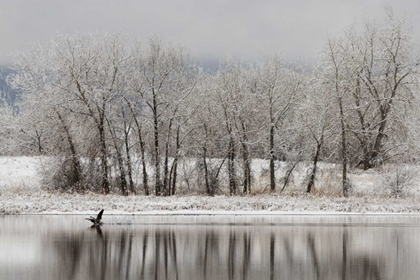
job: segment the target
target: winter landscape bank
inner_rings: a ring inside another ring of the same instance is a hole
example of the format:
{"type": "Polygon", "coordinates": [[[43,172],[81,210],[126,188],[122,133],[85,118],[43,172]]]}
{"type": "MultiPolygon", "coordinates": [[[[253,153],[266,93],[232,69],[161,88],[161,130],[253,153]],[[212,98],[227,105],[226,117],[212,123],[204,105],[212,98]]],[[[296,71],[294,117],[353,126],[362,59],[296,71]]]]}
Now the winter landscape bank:
{"type": "Polygon", "coordinates": [[[346,213],[350,214],[357,213],[363,214],[378,213],[420,213],[420,198],[396,198],[354,197],[349,198],[335,197],[328,197],[312,195],[297,197],[289,196],[263,195],[240,197],[217,196],[213,197],[199,196],[166,197],[144,196],[135,196],[123,197],[119,195],[108,195],[104,196],[95,194],[84,195],[52,194],[41,192],[32,193],[16,194],[7,193],[0,196],[0,214],[64,214],[80,214],[93,213],[103,208],[107,210],[107,214],[155,214],[160,215],[181,214],[191,214],[195,215],[206,214],[210,215],[217,214],[230,214],[235,215],[258,214],[333,214],[346,213]]]}
{"type": "MultiPolygon", "coordinates": [[[[282,192],[271,193],[262,189],[256,189],[252,194],[246,195],[231,196],[220,194],[212,197],[201,194],[197,191],[197,195],[178,195],[167,197],[136,195],[124,196],[117,194],[102,195],[97,193],[73,194],[47,191],[42,186],[40,174],[42,170],[42,160],[38,157],[2,157],[0,161],[0,214],[80,214],[93,213],[102,208],[106,209],[107,214],[250,214],[323,214],[356,213],[360,214],[379,213],[420,213],[420,197],[416,177],[412,176],[411,185],[406,185],[402,196],[390,196],[390,190],[384,187],[385,179],[389,179],[393,173],[384,174],[385,171],[355,172],[351,174],[354,186],[353,194],[345,199],[339,192],[340,185],[338,180],[337,190],[321,188],[313,194],[306,194],[305,189],[297,187],[304,171],[298,170],[293,178],[296,185],[292,184],[282,192]]],[[[326,186],[327,178],[335,174],[333,168],[330,172],[325,166],[321,178],[326,186]]],[[[257,173],[253,176],[260,180],[263,175],[257,173]]]]}
{"type": "Polygon", "coordinates": [[[0,164],[3,174],[0,184],[0,212],[5,213],[28,213],[106,211],[133,213],[149,211],[223,211],[354,212],[359,213],[382,212],[417,212],[419,203],[420,114],[420,58],[408,24],[388,10],[382,21],[366,21],[358,28],[349,27],[341,37],[327,39],[314,67],[286,62],[279,54],[268,55],[259,62],[250,63],[227,56],[215,71],[200,66],[187,49],[153,36],[147,43],[141,43],[121,34],[103,34],[93,33],[57,36],[45,44],[31,46],[28,50],[15,54],[13,65],[5,80],[17,95],[0,107],[0,156],[26,155],[39,157],[18,158],[4,157],[0,164]]]}

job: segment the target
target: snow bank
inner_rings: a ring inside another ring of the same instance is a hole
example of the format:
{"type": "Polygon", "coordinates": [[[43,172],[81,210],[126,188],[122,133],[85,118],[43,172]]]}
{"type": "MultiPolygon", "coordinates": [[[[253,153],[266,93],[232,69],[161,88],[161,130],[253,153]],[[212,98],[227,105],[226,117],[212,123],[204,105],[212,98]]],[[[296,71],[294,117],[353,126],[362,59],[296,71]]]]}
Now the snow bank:
{"type": "MultiPolygon", "coordinates": [[[[257,191],[255,195],[229,197],[224,195],[212,197],[196,195],[188,195],[167,197],[145,196],[141,195],[124,197],[118,194],[105,195],[90,193],[84,195],[76,194],[50,193],[40,187],[41,182],[37,172],[41,166],[39,158],[21,157],[14,158],[0,158],[0,214],[28,214],[41,213],[48,214],[61,213],[78,214],[95,213],[103,208],[110,214],[219,214],[276,214],[295,213],[299,214],[316,213],[420,213],[420,197],[417,193],[418,188],[409,196],[405,198],[392,198],[383,193],[378,193],[379,171],[360,172],[352,174],[352,179],[355,183],[356,190],[354,195],[348,198],[341,197],[336,194],[322,195],[322,191],[317,194],[306,194],[303,189],[290,189],[281,194],[277,193],[271,194],[257,191]]],[[[335,172],[328,173],[328,169],[324,166],[324,171],[320,173],[324,178],[324,184],[328,185],[326,180],[335,172]]],[[[299,171],[295,177],[302,177],[303,171],[299,171]]],[[[331,185],[337,184],[330,181],[331,185]]]]}
{"type": "Polygon", "coordinates": [[[26,187],[33,186],[40,187],[40,176],[38,175],[38,171],[41,166],[41,157],[0,157],[0,186],[5,187],[15,187],[20,185],[26,187]]]}
{"type": "Polygon", "coordinates": [[[232,214],[254,214],[258,212],[278,214],[291,213],[313,213],[317,212],[328,213],[420,213],[420,201],[419,197],[399,198],[352,197],[348,198],[338,197],[327,197],[304,194],[298,197],[287,195],[274,195],[236,196],[232,197],[224,196],[209,197],[205,196],[174,196],[170,197],[140,196],[103,195],[93,194],[80,195],[62,194],[52,194],[44,192],[36,192],[31,194],[27,193],[17,195],[12,193],[0,195],[0,214],[61,213],[81,214],[94,213],[103,208],[110,214],[166,214],[170,213],[185,214],[221,214],[225,212],[232,214]]]}

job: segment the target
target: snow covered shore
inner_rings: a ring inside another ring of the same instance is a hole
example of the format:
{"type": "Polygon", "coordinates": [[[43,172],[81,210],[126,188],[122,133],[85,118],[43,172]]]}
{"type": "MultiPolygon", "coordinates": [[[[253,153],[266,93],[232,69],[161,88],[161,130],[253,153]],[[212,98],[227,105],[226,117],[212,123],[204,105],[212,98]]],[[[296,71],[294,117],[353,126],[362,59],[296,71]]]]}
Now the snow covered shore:
{"type": "Polygon", "coordinates": [[[0,214],[66,213],[77,214],[93,213],[103,208],[110,214],[166,214],[170,213],[185,214],[222,214],[227,211],[232,214],[243,214],[250,213],[255,214],[255,212],[284,214],[291,213],[359,213],[363,214],[374,213],[420,213],[420,198],[396,198],[352,197],[348,198],[338,197],[327,197],[311,195],[303,195],[298,197],[287,195],[273,195],[237,196],[233,197],[223,196],[208,197],[204,196],[175,196],[171,197],[139,196],[104,195],[94,194],[81,195],[61,194],[52,194],[43,192],[17,194],[0,194],[0,214]]]}
{"type": "MultiPolygon", "coordinates": [[[[394,198],[373,191],[355,195],[347,198],[336,195],[306,194],[303,189],[297,192],[275,193],[264,193],[245,196],[227,196],[221,195],[213,197],[197,195],[183,195],[168,197],[162,197],[138,195],[125,197],[118,194],[105,195],[90,193],[84,195],[76,194],[52,193],[43,190],[40,186],[40,179],[36,172],[39,161],[35,158],[18,157],[20,158],[0,158],[0,214],[47,214],[56,213],[79,214],[94,213],[100,209],[105,208],[108,214],[238,214],[274,214],[325,213],[358,213],[362,214],[375,213],[420,213],[420,196],[415,192],[411,195],[404,198],[394,198]]],[[[361,185],[374,184],[373,177],[359,179],[361,185]]],[[[370,174],[363,173],[358,177],[362,178],[370,174]]]]}

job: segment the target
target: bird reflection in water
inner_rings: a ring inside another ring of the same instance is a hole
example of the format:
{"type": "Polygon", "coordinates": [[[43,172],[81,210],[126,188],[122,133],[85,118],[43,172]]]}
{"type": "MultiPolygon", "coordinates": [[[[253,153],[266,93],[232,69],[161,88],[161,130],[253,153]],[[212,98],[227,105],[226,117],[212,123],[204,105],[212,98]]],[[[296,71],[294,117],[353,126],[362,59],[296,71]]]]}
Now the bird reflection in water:
{"type": "Polygon", "coordinates": [[[89,228],[94,229],[95,229],[98,235],[102,240],[103,238],[103,234],[101,228],[101,226],[99,225],[93,225],[89,228]]]}

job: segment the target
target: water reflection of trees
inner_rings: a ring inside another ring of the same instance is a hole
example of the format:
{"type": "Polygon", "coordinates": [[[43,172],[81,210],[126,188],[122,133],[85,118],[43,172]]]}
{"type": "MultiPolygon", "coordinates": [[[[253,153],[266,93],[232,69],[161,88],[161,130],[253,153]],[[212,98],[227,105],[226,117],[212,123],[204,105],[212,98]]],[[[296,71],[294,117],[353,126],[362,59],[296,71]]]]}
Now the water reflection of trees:
{"type": "Polygon", "coordinates": [[[383,255],[373,250],[365,250],[355,243],[353,234],[345,227],[337,229],[332,233],[322,229],[313,228],[280,230],[268,227],[263,231],[249,227],[211,227],[207,228],[147,227],[140,229],[109,227],[97,228],[77,234],[63,234],[55,244],[54,253],[60,263],[54,279],[219,279],[373,279],[382,279],[387,272],[383,255]]]}

